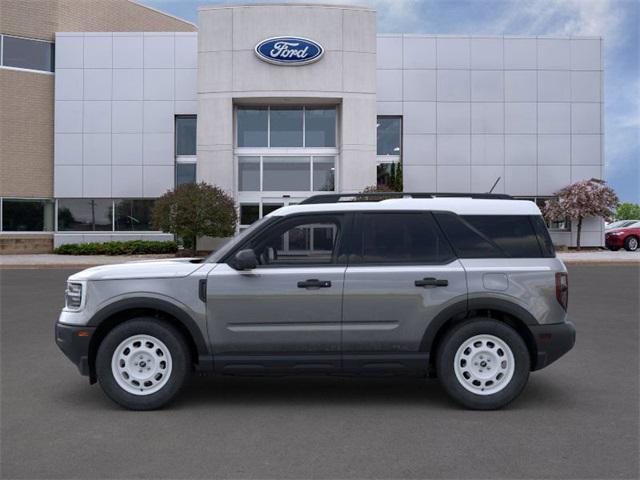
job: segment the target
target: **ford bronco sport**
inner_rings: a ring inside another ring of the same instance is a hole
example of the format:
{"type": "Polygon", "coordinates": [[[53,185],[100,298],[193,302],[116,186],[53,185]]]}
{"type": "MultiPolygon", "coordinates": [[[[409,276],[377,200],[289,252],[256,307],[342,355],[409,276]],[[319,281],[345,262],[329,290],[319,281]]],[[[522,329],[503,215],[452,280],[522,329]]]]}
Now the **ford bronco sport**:
{"type": "Polygon", "coordinates": [[[159,409],[176,396],[192,370],[224,375],[353,374],[437,376],[446,392],[455,400],[471,409],[496,409],[514,400],[524,388],[530,372],[547,366],[573,347],[576,329],[567,319],[568,283],[566,268],[556,255],[540,211],[533,202],[516,200],[504,195],[403,194],[397,198],[341,194],[317,196],[270,213],[205,259],[179,259],[137,262],[90,268],[68,277],[64,307],[54,330],[57,345],[92,383],[99,382],[106,395],[124,407],[137,410],[159,409]]]}

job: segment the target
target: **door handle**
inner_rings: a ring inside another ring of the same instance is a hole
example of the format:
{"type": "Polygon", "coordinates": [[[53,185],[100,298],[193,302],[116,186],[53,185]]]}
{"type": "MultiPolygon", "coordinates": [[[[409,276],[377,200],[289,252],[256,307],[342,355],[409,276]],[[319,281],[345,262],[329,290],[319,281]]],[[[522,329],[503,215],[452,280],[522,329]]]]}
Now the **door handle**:
{"type": "Polygon", "coordinates": [[[430,277],[431,278],[424,278],[420,280],[416,280],[414,283],[416,287],[444,287],[448,286],[448,280],[444,279],[438,279],[430,277]]]}
{"type": "Polygon", "coordinates": [[[298,288],[331,288],[331,281],[323,281],[316,279],[309,279],[305,281],[300,281],[296,284],[298,288]]]}

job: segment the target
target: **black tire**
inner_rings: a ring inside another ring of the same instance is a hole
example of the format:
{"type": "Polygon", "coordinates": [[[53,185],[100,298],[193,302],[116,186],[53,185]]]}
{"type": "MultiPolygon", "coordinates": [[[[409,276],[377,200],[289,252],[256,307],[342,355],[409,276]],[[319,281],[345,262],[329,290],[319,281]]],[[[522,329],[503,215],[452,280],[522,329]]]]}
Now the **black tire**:
{"type": "Polygon", "coordinates": [[[513,328],[506,324],[496,320],[484,318],[474,318],[453,327],[445,336],[437,351],[436,367],[439,380],[447,393],[456,401],[467,408],[477,410],[490,410],[502,408],[518,397],[527,383],[530,369],[530,356],[526,345],[521,336],[513,328]],[[503,341],[511,350],[514,360],[514,369],[513,376],[503,389],[488,395],[480,395],[467,390],[458,379],[455,372],[454,361],[457,352],[463,342],[477,335],[492,335],[503,341]]]}
{"type": "Polygon", "coordinates": [[[184,338],[176,329],[167,322],[151,317],[139,317],[127,321],[117,326],[107,334],[99,346],[96,359],[96,372],[98,381],[105,394],[116,403],[128,409],[135,410],[154,410],[164,406],[174,399],[181,389],[191,370],[191,360],[189,350],[184,338]],[[144,334],[149,335],[158,339],[167,347],[171,356],[171,371],[168,381],[156,392],[145,395],[136,395],[128,392],[119,385],[113,374],[111,363],[115,351],[121,343],[130,337],[144,334]]]}
{"type": "Polygon", "coordinates": [[[640,243],[638,238],[632,235],[632,236],[627,237],[624,242],[624,246],[625,250],[630,251],[637,251],[638,249],[639,243],[640,243]]]}

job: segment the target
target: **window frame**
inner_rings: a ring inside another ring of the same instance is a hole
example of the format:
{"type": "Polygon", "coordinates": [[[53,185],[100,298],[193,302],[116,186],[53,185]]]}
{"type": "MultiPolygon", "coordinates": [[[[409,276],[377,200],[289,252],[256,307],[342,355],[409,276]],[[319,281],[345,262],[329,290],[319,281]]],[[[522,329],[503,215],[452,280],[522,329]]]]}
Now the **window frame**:
{"type": "Polygon", "coordinates": [[[329,223],[329,219],[335,220],[338,227],[336,238],[334,251],[331,263],[316,263],[269,265],[258,265],[256,269],[308,268],[347,266],[348,254],[347,250],[349,242],[344,240],[350,238],[350,233],[353,226],[353,212],[331,212],[330,211],[313,213],[306,212],[280,217],[273,217],[272,221],[260,228],[252,235],[248,237],[234,247],[217,262],[220,263],[225,263],[231,266],[232,260],[237,252],[244,249],[252,248],[250,245],[259,237],[266,237],[273,231],[277,229],[281,229],[283,225],[298,223],[300,219],[303,224],[312,224],[329,223]]]}
{"type": "Polygon", "coordinates": [[[55,42],[46,40],[15,35],[5,34],[0,34],[0,69],[26,72],[50,75],[55,75],[55,42]],[[49,44],[52,49],[51,58],[51,70],[47,70],[27,68],[4,65],[4,49],[5,45],[4,38],[6,37],[15,38],[25,40],[40,42],[49,44]]]}
{"type": "Polygon", "coordinates": [[[367,210],[354,212],[354,223],[349,244],[347,248],[348,252],[348,265],[362,267],[383,267],[406,266],[440,266],[447,265],[458,260],[458,256],[456,251],[448,238],[434,216],[432,211],[424,210],[395,210],[391,211],[375,210],[367,210]],[[405,214],[424,215],[431,218],[433,224],[441,238],[449,248],[451,256],[439,262],[366,262],[362,260],[357,252],[362,252],[361,238],[363,217],[368,214],[377,214],[384,215],[405,214]]]}
{"type": "Polygon", "coordinates": [[[258,150],[262,152],[266,149],[271,150],[308,150],[317,149],[338,151],[339,136],[339,116],[338,105],[331,105],[323,104],[313,105],[298,104],[292,105],[280,104],[258,105],[243,104],[237,105],[237,103],[234,107],[234,149],[239,152],[246,150],[258,150]],[[302,145],[294,147],[271,147],[271,107],[279,109],[289,108],[294,109],[300,109],[302,112],[302,145]],[[335,145],[326,147],[306,147],[306,108],[313,109],[330,109],[335,110],[334,135],[335,145]],[[238,111],[242,109],[257,109],[260,108],[267,109],[267,129],[266,133],[267,139],[267,144],[262,146],[247,147],[239,146],[239,138],[238,111]]]}

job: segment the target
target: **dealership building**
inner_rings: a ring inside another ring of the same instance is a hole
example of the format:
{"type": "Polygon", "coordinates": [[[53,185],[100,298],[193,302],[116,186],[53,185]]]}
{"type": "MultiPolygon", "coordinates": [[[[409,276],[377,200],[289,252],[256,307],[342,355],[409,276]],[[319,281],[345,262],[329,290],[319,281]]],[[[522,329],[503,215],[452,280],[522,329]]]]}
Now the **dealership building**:
{"type": "MultiPolygon", "coordinates": [[[[57,0],[26,9],[23,2],[2,2],[0,80],[2,98],[0,192],[2,205],[0,252],[45,251],[60,244],[93,241],[173,238],[153,229],[149,219],[154,199],[181,183],[202,181],[221,187],[235,198],[239,211],[239,230],[282,205],[294,204],[315,193],[360,191],[376,184],[411,192],[505,193],[544,204],[559,189],[578,180],[603,177],[603,66],[601,38],[570,37],[444,36],[424,34],[376,34],[376,10],[357,6],[283,4],[201,6],[197,26],[126,0],[91,3],[57,0]]],[[[589,219],[583,224],[582,245],[603,245],[602,220],[589,219]]],[[[575,230],[567,220],[549,225],[556,244],[575,245],[575,230]]],[[[201,248],[213,245],[204,239],[201,248]]]]}

